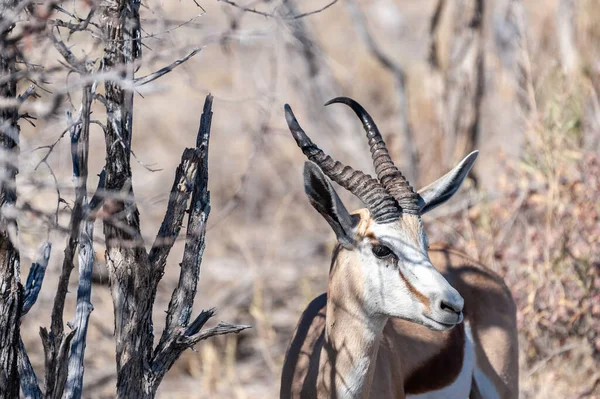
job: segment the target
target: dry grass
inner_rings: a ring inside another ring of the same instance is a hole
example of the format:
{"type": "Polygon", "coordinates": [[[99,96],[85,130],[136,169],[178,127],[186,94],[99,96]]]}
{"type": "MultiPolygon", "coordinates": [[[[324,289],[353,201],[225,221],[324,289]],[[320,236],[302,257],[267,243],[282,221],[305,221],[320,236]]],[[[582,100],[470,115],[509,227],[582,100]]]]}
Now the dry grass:
{"type": "MultiPolygon", "coordinates": [[[[133,147],[140,162],[163,170],[152,173],[138,163],[134,164],[134,187],[141,211],[143,232],[149,243],[161,220],[174,170],[184,148],[193,144],[203,98],[209,90],[215,96],[210,165],[212,210],[195,311],[216,305],[219,319],[253,325],[253,329],[238,336],[211,340],[186,353],[167,376],[158,396],[166,398],[269,398],[278,396],[279,375],[285,351],[298,317],[309,301],[326,289],[328,262],[334,237],[303,195],[300,169],[304,160],[284,125],[282,104],[289,101],[305,129],[327,152],[356,167],[371,170],[366,144],[355,118],[341,107],[322,108],[321,104],[337,95],[351,95],[372,112],[401,166],[404,160],[392,77],[370,58],[352,25],[342,1],[326,11],[302,21],[315,40],[317,73],[313,77],[289,25],[281,20],[244,14],[229,42],[213,41],[196,57],[136,97],[133,147]]],[[[582,0],[578,32],[584,75],[567,78],[562,75],[556,49],[555,16],[557,1],[526,1],[531,81],[526,82],[535,106],[525,114],[515,104],[520,88],[495,53],[493,28],[486,29],[486,95],[482,108],[480,155],[476,165],[481,187],[463,190],[459,197],[427,219],[429,237],[456,245],[506,277],[518,304],[521,352],[521,385],[523,398],[574,398],[593,382],[590,377],[598,368],[600,301],[600,159],[591,146],[600,134],[589,121],[599,74],[596,17],[600,13],[598,1],[582,0]]],[[[408,70],[411,117],[421,157],[421,186],[451,166],[438,160],[446,159],[439,121],[440,77],[432,75],[426,63],[428,23],[435,2],[382,0],[360,3],[382,48],[408,70]]],[[[148,2],[143,11],[147,33],[162,33],[146,40],[145,60],[140,76],[171,62],[158,54],[170,48],[169,60],[229,30],[231,17],[240,17],[239,11],[219,2],[201,2],[207,13],[175,31],[154,22],[158,17],[184,21],[201,12],[192,2],[148,2]]],[[[114,397],[115,366],[111,299],[106,285],[95,285],[86,360],[86,397],[114,397]]],[[[32,170],[42,154],[30,150],[53,141],[65,122],[53,119],[34,128],[24,127],[19,195],[51,210],[56,196],[52,188],[41,190],[30,181],[52,183],[45,169],[32,170]]],[[[49,324],[49,311],[59,268],[63,238],[55,233],[52,261],[38,304],[24,321],[24,340],[38,374],[44,365],[37,328],[49,324]]],[[[175,244],[154,310],[155,331],[159,335],[167,302],[176,283],[182,243],[175,244]]],[[[47,233],[38,220],[25,216],[20,221],[24,264],[47,233]]],[[[62,141],[51,160],[67,199],[70,185],[69,145],[62,141]]],[[[92,127],[91,171],[99,171],[104,163],[101,130],[92,127]]],[[[485,21],[494,22],[503,2],[489,6],[485,21]]],[[[303,12],[323,6],[323,1],[298,2],[303,12]]],[[[360,206],[348,193],[341,194],[349,209],[360,206]]],[[[102,242],[97,243],[99,263],[103,261],[102,242]]],[[[73,313],[73,288],[66,317],[73,313]]],[[[260,3],[267,11],[278,2],[260,3]]],[[[101,239],[101,224],[96,225],[96,238],[101,239]]]]}

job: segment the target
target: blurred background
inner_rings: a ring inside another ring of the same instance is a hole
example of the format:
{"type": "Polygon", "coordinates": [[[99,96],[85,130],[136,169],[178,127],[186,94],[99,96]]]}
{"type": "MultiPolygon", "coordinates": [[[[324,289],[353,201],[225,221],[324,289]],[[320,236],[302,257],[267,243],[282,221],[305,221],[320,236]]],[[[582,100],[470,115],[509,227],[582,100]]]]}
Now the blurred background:
{"type": "MultiPolygon", "coordinates": [[[[289,102],[304,129],[323,150],[342,162],[372,173],[369,150],[359,121],[345,106],[322,106],[332,97],[349,96],[360,102],[374,117],[396,162],[417,189],[442,175],[472,149],[481,150],[471,178],[456,197],[424,218],[430,240],[451,243],[504,277],[518,305],[521,398],[555,398],[600,397],[600,67],[600,0],[309,0],[171,1],[147,0],[142,3],[143,62],[137,76],[147,75],[201,46],[200,52],[167,75],[137,90],[134,102],[133,181],[146,243],[150,245],[162,220],[174,174],[184,148],[193,146],[205,95],[214,95],[210,164],[211,211],[195,312],[215,306],[219,312],[215,319],[254,326],[240,334],[205,341],[183,355],[168,374],[158,393],[161,398],[278,398],[280,373],[286,349],[298,319],[310,300],[325,291],[334,235],[304,196],[301,174],[304,157],[286,128],[282,105],[289,102]]],[[[40,161],[67,126],[63,116],[37,122],[35,127],[22,123],[19,199],[51,212],[56,208],[57,186],[68,207],[73,202],[69,137],[58,142],[44,165],[40,161]]],[[[86,357],[85,396],[113,398],[116,382],[112,303],[104,267],[102,223],[96,222],[97,263],[86,357]]],[[[30,264],[39,245],[50,235],[54,250],[39,301],[24,320],[22,334],[37,375],[43,371],[43,353],[38,332],[51,321],[49,315],[61,263],[64,237],[40,216],[25,212],[19,218],[22,264],[30,264]]],[[[170,294],[177,283],[183,242],[179,241],[172,250],[154,310],[155,333],[160,335],[170,294]]],[[[99,126],[91,125],[90,187],[94,187],[104,162],[104,136],[99,126]]],[[[37,40],[26,47],[29,58],[49,68],[59,65],[59,57],[47,42],[37,40]]],[[[87,32],[77,32],[65,39],[75,55],[100,55],[102,50],[87,32]]],[[[89,2],[65,2],[64,7],[77,15],[87,16],[89,2]]],[[[65,317],[72,317],[77,283],[73,277],[65,317]]],[[[69,87],[69,73],[47,82],[51,88],[69,87]]],[[[349,210],[361,207],[357,199],[339,190],[349,210]]],[[[100,106],[91,118],[105,120],[100,106]]],[[[58,224],[66,227],[69,218],[61,216],[58,224]]],[[[68,100],[78,104],[77,89],[68,100]]]]}

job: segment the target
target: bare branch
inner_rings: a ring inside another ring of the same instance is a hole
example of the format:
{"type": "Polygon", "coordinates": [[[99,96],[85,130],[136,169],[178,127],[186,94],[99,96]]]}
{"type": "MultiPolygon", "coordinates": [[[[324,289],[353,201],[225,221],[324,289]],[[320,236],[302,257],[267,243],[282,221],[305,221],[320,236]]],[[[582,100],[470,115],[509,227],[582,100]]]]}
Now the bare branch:
{"type": "Polygon", "coordinates": [[[92,88],[89,86],[84,89],[83,93],[81,117],[83,123],[77,124],[72,123],[70,111],[67,115],[68,123],[71,127],[71,137],[73,172],[75,191],[75,200],[69,224],[69,235],[64,253],[63,264],[51,317],[51,333],[45,335],[51,340],[43,343],[46,350],[46,395],[55,395],[62,392],[64,387],[63,373],[65,379],[67,374],[68,345],[65,350],[65,362],[59,362],[59,356],[63,356],[59,350],[65,343],[63,319],[64,307],[71,273],[74,267],[74,255],[79,242],[81,224],[84,216],[84,210],[87,194],[87,180],[88,170],[87,166],[89,139],[89,125],[92,96],[92,88]]]}
{"type": "Polygon", "coordinates": [[[25,290],[23,307],[21,317],[27,314],[36,301],[44,279],[46,269],[48,265],[52,247],[50,242],[45,242],[40,248],[38,252],[38,258],[36,262],[32,264],[27,280],[25,290]]]}
{"type": "Polygon", "coordinates": [[[529,378],[536,373],[541,369],[551,360],[555,357],[563,354],[572,350],[580,348],[587,346],[587,344],[575,343],[567,345],[566,344],[551,352],[545,357],[537,362],[525,373],[525,377],[529,378]]]}
{"type": "Polygon", "coordinates": [[[346,3],[360,35],[371,53],[383,67],[392,73],[396,82],[396,90],[399,108],[399,120],[404,136],[404,143],[409,160],[402,168],[406,173],[407,179],[415,184],[418,182],[418,154],[417,149],[414,143],[409,117],[408,101],[406,94],[406,75],[402,67],[385,54],[379,47],[369,32],[366,20],[356,1],[357,0],[348,0],[346,3]]]}
{"type": "Polygon", "coordinates": [[[208,151],[212,114],[212,105],[213,97],[209,94],[206,98],[197,138],[196,147],[200,161],[194,182],[186,235],[186,242],[178,285],[172,295],[167,314],[166,327],[163,333],[163,337],[177,326],[187,326],[190,319],[194,298],[196,294],[197,282],[200,271],[200,267],[205,246],[206,224],[210,210],[210,198],[208,190],[208,151]]]}
{"type": "MultiPolygon", "coordinates": [[[[208,152],[212,113],[213,96],[209,94],[206,98],[202,115],[195,149],[186,149],[182,157],[182,162],[177,172],[167,213],[157,239],[169,235],[174,239],[179,232],[191,184],[193,190],[190,206],[186,241],[178,285],[172,295],[167,312],[166,325],[152,359],[152,368],[151,379],[152,392],[155,392],[163,377],[183,351],[200,341],[211,336],[239,332],[249,327],[223,323],[212,329],[202,332],[200,330],[215,312],[214,308],[203,312],[191,323],[189,322],[195,296],[202,258],[205,246],[206,223],[210,210],[210,198],[208,188],[208,152]],[[194,162],[189,162],[190,167],[195,166],[195,171],[186,171],[186,161],[190,157],[194,162]]],[[[161,249],[153,250],[157,265],[157,282],[160,277],[172,242],[168,242],[167,250],[161,249]]]]}
{"type": "Polygon", "coordinates": [[[163,170],[159,168],[157,169],[156,169],[149,167],[152,165],[149,165],[140,160],[137,156],[133,150],[130,151],[131,154],[139,165],[140,165],[150,172],[155,172],[163,170]]]}
{"type": "MultiPolygon", "coordinates": [[[[484,64],[485,59],[483,49],[484,45],[483,30],[485,1],[481,0],[462,0],[454,2],[454,25],[450,53],[449,65],[444,86],[444,115],[443,120],[444,134],[447,139],[447,147],[445,151],[447,155],[446,163],[450,163],[477,148],[477,144],[481,110],[481,105],[485,87],[484,64]]],[[[472,171],[471,175],[477,185],[476,175],[472,171]]]]}
{"type": "Polygon", "coordinates": [[[42,163],[46,163],[49,157],[56,146],[60,141],[66,134],[68,132],[72,129],[77,125],[81,123],[81,119],[78,119],[64,129],[56,140],[52,144],[48,145],[41,146],[34,149],[31,151],[35,151],[47,148],[48,150],[44,156],[38,163],[35,168],[36,171],[42,163]]]}
{"type": "Polygon", "coordinates": [[[165,216],[149,255],[149,260],[158,275],[162,275],[167,259],[169,252],[180,232],[184,216],[187,209],[188,201],[193,189],[198,166],[201,160],[199,152],[195,149],[188,148],[184,150],[180,164],[177,168],[165,216]]]}
{"type": "MultiPolygon", "coordinates": [[[[242,6],[233,1],[229,0],[218,0],[241,10],[245,12],[249,12],[269,18],[282,18],[273,14],[260,11],[254,8],[250,8],[242,6]]],[[[321,12],[336,4],[338,0],[332,0],[331,2],[320,8],[315,10],[299,14],[287,16],[283,17],[282,19],[290,20],[295,19],[299,19],[313,15],[321,12]]]]}
{"type": "MultiPolygon", "coordinates": [[[[76,311],[73,326],[75,332],[68,361],[65,399],[81,398],[83,386],[84,364],[84,357],[89,317],[93,307],[90,301],[91,293],[92,274],[94,262],[93,239],[94,221],[88,218],[82,221],[88,209],[87,198],[87,188],[89,141],[90,117],[91,105],[93,97],[93,90],[97,86],[93,85],[84,89],[82,101],[82,128],[79,134],[72,136],[72,154],[73,174],[77,199],[80,203],[81,209],[77,210],[79,219],[78,226],[79,230],[77,239],[79,268],[79,281],[77,295],[76,311]]],[[[99,185],[104,185],[104,180],[101,176],[99,185]]],[[[73,213],[77,213],[74,208],[73,213]]]]}
{"type": "Polygon", "coordinates": [[[67,13],[71,18],[75,18],[79,21],[76,25],[70,22],[66,22],[59,20],[53,21],[56,26],[68,28],[71,34],[77,31],[82,31],[87,29],[92,17],[97,9],[96,2],[92,2],[91,8],[86,18],[82,20],[76,16],[57,6],[56,9],[60,9],[63,12],[67,13]]]}
{"type": "Polygon", "coordinates": [[[51,399],[57,399],[61,398],[67,377],[67,371],[68,353],[71,341],[74,335],[75,331],[72,331],[65,335],[60,344],[56,349],[48,345],[56,343],[46,328],[41,327],[40,330],[40,335],[45,354],[46,362],[45,366],[46,368],[46,382],[46,398],[51,399]],[[47,387],[52,386],[53,390],[50,394],[47,387]],[[54,367],[50,373],[48,369],[49,366],[54,367]],[[52,360],[51,364],[48,363],[48,359],[52,360]],[[53,357],[53,352],[56,352],[56,356],[53,357]],[[48,377],[53,380],[49,382],[48,377]]]}
{"type": "Polygon", "coordinates": [[[134,81],[134,85],[137,87],[144,85],[153,81],[161,77],[175,69],[178,66],[182,64],[188,60],[202,50],[202,48],[196,48],[191,52],[184,57],[175,61],[168,66],[164,67],[157,71],[143,77],[137,78],[134,81]]]}
{"type": "Polygon", "coordinates": [[[215,327],[202,331],[201,330],[206,323],[217,312],[214,308],[206,311],[202,311],[194,321],[187,328],[179,327],[173,329],[165,341],[162,341],[156,349],[152,362],[152,366],[155,391],[163,377],[179,357],[183,351],[193,346],[201,341],[217,335],[235,334],[252,327],[247,325],[237,325],[221,322],[215,327]]]}
{"type": "Polygon", "coordinates": [[[19,95],[18,100],[21,103],[25,102],[29,97],[39,98],[39,95],[36,93],[34,85],[30,85],[22,95],[19,95]]]}
{"type": "Polygon", "coordinates": [[[203,331],[201,331],[196,334],[191,336],[187,336],[179,342],[184,343],[187,347],[191,347],[201,341],[214,336],[230,334],[234,333],[236,334],[246,329],[251,328],[251,326],[247,325],[236,325],[224,322],[220,322],[217,326],[203,331]]]}
{"type": "Polygon", "coordinates": [[[18,365],[20,384],[24,399],[42,399],[43,395],[39,387],[38,379],[32,366],[22,339],[20,339],[20,348],[18,358],[18,365]]]}
{"type": "Polygon", "coordinates": [[[338,0],[334,0],[319,9],[318,9],[308,12],[286,17],[283,19],[298,19],[313,15],[321,12],[327,9],[337,3],[338,0]]]}
{"type": "Polygon", "coordinates": [[[96,7],[96,3],[94,2],[87,17],[83,20],[74,14],[69,12],[62,7],[58,5],[53,5],[54,9],[78,21],[78,25],[74,25],[70,23],[65,23],[62,21],[55,21],[57,26],[67,25],[63,27],[66,27],[73,31],[84,30],[87,28],[87,24],[85,27],[83,25],[87,19],[89,24],[99,29],[101,29],[100,25],[96,23],[91,21],[91,18],[95,12],[96,7]]]}
{"type": "Polygon", "coordinates": [[[90,299],[92,286],[92,275],[94,262],[93,235],[94,221],[88,219],[81,224],[81,229],[79,237],[79,249],[78,253],[79,261],[79,285],[77,295],[77,299],[76,312],[73,325],[75,331],[75,335],[71,345],[71,351],[68,366],[68,374],[66,387],[65,398],[81,398],[83,386],[84,364],[84,357],[88,325],[90,314],[93,309],[90,299]]]}
{"type": "Polygon", "coordinates": [[[440,62],[438,56],[438,50],[437,46],[438,42],[437,36],[439,25],[446,1],[447,0],[438,0],[433,14],[430,21],[429,37],[430,39],[429,52],[428,61],[430,65],[433,69],[438,69],[440,66],[440,62]]]}
{"type": "Polygon", "coordinates": [[[55,34],[51,32],[49,36],[54,45],[54,46],[71,68],[81,74],[86,74],[85,65],[80,60],[76,58],[69,48],[65,45],[63,41],[57,38],[55,34]]]}
{"type": "Polygon", "coordinates": [[[104,168],[99,176],[99,181],[95,192],[92,198],[87,206],[85,211],[86,219],[91,215],[92,215],[102,206],[105,197],[103,192],[105,187],[106,179],[106,172],[104,168]]]}

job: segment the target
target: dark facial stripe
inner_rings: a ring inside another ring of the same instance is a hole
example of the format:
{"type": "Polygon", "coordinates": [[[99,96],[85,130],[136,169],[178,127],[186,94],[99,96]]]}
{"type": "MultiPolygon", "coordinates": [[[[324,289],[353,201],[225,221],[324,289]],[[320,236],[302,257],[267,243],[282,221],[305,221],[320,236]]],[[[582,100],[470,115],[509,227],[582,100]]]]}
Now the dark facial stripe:
{"type": "Polygon", "coordinates": [[[417,300],[421,302],[425,306],[426,310],[426,312],[430,312],[431,311],[430,306],[430,302],[429,298],[428,298],[416,289],[406,278],[400,270],[399,274],[401,278],[409,290],[417,300]]]}

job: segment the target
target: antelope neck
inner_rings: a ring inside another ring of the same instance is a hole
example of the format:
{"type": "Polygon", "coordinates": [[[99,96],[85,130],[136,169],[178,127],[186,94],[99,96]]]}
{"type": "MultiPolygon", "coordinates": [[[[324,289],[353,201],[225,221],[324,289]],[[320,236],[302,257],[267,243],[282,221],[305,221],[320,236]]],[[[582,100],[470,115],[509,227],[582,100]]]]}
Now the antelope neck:
{"type": "Polygon", "coordinates": [[[326,378],[323,382],[329,389],[331,398],[364,398],[368,397],[375,367],[375,361],[384,327],[387,321],[387,317],[381,317],[374,320],[363,314],[360,308],[351,308],[347,307],[348,302],[339,302],[332,298],[328,298],[326,312],[326,322],[324,342],[321,355],[320,368],[324,368],[326,378]]]}

